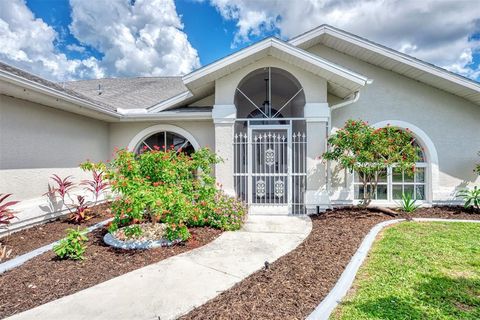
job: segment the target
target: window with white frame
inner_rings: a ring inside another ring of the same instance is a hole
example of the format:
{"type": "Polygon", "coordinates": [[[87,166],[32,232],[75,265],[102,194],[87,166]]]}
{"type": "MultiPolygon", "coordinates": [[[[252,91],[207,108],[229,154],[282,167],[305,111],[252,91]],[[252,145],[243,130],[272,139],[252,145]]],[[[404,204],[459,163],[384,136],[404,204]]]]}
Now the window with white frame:
{"type": "MultiPolygon", "coordinates": [[[[421,201],[426,200],[426,176],[427,162],[421,148],[419,148],[419,160],[415,166],[415,172],[411,174],[407,173],[400,169],[396,169],[395,166],[388,167],[379,173],[377,189],[371,200],[389,201],[402,200],[402,193],[409,194],[414,199],[421,201]]],[[[369,190],[364,190],[361,178],[358,173],[354,173],[354,199],[362,200],[364,196],[364,192],[369,190]]],[[[419,146],[415,141],[415,146],[419,146]]]]}
{"type": "Polygon", "coordinates": [[[173,149],[189,154],[193,153],[195,151],[193,146],[190,141],[181,135],[173,132],[167,131],[159,131],[149,136],[140,142],[135,151],[137,154],[145,151],[152,150],[160,150],[173,149]]]}

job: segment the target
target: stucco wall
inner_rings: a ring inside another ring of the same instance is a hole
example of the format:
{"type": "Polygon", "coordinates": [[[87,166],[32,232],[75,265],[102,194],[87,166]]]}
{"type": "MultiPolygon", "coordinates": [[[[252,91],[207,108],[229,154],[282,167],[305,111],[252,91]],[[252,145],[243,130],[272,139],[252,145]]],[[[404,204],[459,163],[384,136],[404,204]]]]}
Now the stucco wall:
{"type": "Polygon", "coordinates": [[[215,104],[220,105],[233,105],[236,89],[242,79],[251,72],[257,69],[265,67],[276,67],[287,71],[293,75],[300,83],[304,89],[306,101],[309,102],[327,102],[327,85],[325,79],[319,77],[310,72],[304,70],[275,58],[271,57],[265,57],[239,70],[217,80],[215,86],[215,104]]]}
{"type": "Polygon", "coordinates": [[[213,120],[199,120],[197,121],[166,121],[144,122],[113,123],[110,124],[110,143],[109,150],[110,154],[114,149],[116,147],[120,148],[127,147],[135,136],[141,131],[147,128],[163,124],[175,126],[187,131],[192,135],[201,147],[210,147],[213,151],[215,146],[214,129],[213,120]]]}
{"type": "Polygon", "coordinates": [[[455,189],[480,183],[478,176],[473,172],[474,164],[480,161],[477,153],[480,149],[480,106],[445,92],[384,69],[377,67],[323,46],[319,45],[311,48],[311,52],[365,75],[375,81],[362,89],[359,101],[355,103],[339,109],[332,112],[332,122],[333,128],[342,127],[345,121],[350,118],[367,120],[371,124],[388,120],[400,120],[410,123],[424,131],[432,141],[438,154],[439,176],[439,182],[438,191],[433,200],[443,200],[454,199],[455,189]]]}
{"type": "Polygon", "coordinates": [[[106,160],[108,153],[108,124],[104,122],[7,96],[0,95],[0,193],[13,193],[15,199],[23,200],[38,197],[47,191],[48,178],[54,173],[65,175],[72,174],[78,179],[86,176],[77,168],[80,163],[88,158],[94,160],[106,160]]]}

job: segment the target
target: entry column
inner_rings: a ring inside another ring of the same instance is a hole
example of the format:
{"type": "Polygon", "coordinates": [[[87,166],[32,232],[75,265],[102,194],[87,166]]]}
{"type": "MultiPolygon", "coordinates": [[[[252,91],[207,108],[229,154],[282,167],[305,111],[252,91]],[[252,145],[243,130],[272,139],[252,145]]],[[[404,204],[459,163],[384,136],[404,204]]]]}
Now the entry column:
{"type": "Polygon", "coordinates": [[[235,196],[234,175],[234,149],[233,145],[234,127],[236,116],[236,109],[235,105],[214,105],[212,112],[212,116],[215,128],[215,153],[224,160],[222,162],[215,165],[215,172],[216,180],[221,184],[224,191],[231,196],[235,196]]]}
{"type": "Polygon", "coordinates": [[[322,163],[321,156],[325,152],[328,132],[328,124],[330,120],[330,111],[328,103],[307,103],[304,108],[304,115],[306,119],[307,147],[307,160],[306,158],[307,173],[306,208],[308,213],[315,212],[317,206],[324,208],[328,207],[330,204],[327,185],[327,173],[326,164],[322,163]]]}

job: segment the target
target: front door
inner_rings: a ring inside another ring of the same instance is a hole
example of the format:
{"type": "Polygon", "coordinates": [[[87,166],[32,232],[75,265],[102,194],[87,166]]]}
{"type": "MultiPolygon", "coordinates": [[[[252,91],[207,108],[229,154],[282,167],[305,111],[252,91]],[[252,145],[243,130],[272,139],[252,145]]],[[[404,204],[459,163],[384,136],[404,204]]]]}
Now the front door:
{"type": "Polygon", "coordinates": [[[249,131],[249,135],[251,143],[249,145],[250,165],[249,169],[250,175],[248,184],[250,197],[252,206],[262,206],[263,211],[268,206],[282,207],[288,211],[288,206],[291,201],[291,165],[291,130],[289,125],[262,125],[258,126],[250,126],[249,131]]]}

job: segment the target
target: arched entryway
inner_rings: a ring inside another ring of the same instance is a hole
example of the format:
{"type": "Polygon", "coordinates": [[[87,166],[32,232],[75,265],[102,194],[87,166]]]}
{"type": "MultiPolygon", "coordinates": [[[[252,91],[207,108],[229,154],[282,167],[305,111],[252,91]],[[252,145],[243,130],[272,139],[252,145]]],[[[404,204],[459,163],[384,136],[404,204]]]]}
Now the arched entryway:
{"type": "Polygon", "coordinates": [[[299,81],[290,73],[279,68],[266,67],[252,71],[241,80],[236,89],[234,100],[237,111],[237,118],[235,125],[234,145],[235,161],[234,167],[235,189],[238,196],[250,204],[252,209],[260,207],[263,213],[268,207],[277,212],[304,213],[306,182],[306,125],[303,115],[305,103],[305,94],[299,81]]]}

